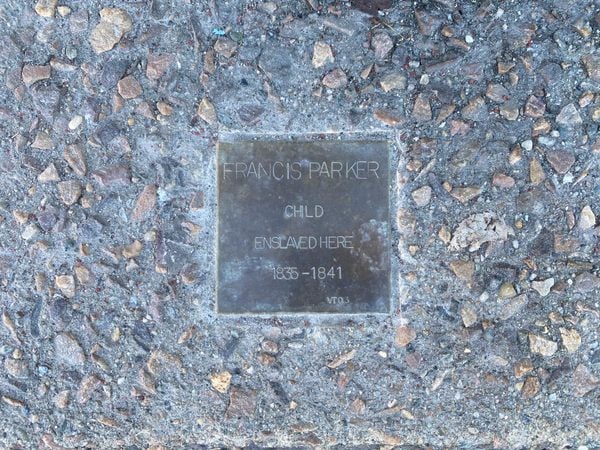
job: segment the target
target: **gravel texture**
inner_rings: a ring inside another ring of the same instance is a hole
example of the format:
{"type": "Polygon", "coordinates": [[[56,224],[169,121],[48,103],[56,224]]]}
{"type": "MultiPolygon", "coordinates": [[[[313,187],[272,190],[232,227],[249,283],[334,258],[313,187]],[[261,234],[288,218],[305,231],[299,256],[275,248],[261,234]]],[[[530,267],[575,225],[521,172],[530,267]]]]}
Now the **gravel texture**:
{"type": "Polygon", "coordinates": [[[437,0],[416,2],[384,0],[256,2],[159,0],[128,2],[6,0],[0,3],[0,364],[0,447],[9,449],[270,447],[527,448],[598,448],[600,444],[600,273],[600,172],[600,3],[586,0],[493,1],[437,0]],[[221,317],[215,313],[215,147],[219,137],[233,139],[238,135],[329,138],[338,134],[378,133],[389,137],[394,159],[392,219],[395,286],[392,315],[355,317],[221,317]]]}

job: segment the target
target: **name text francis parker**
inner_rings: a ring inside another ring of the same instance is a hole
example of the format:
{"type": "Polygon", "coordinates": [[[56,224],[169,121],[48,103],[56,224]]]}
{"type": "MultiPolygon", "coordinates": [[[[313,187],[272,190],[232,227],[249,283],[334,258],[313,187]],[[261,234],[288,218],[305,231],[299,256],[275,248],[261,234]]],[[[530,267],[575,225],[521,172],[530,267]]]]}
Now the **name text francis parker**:
{"type": "Polygon", "coordinates": [[[254,161],[240,162],[223,162],[221,173],[224,180],[237,180],[254,178],[259,179],[273,179],[278,181],[320,178],[339,179],[353,179],[360,180],[372,178],[381,178],[380,165],[378,161],[366,160],[336,161],[316,161],[303,160],[299,161],[280,161],[258,162],[254,161]]]}

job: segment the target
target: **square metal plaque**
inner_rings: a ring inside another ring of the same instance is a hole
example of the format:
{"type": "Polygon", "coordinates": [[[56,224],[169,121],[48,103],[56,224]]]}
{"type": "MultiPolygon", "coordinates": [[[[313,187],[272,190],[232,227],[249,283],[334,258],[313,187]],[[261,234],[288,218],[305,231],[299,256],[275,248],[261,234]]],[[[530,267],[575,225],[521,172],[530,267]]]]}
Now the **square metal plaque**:
{"type": "Polygon", "coordinates": [[[388,313],[390,304],[389,150],[386,141],[249,141],[218,143],[218,259],[217,310],[221,313],[388,313]]]}

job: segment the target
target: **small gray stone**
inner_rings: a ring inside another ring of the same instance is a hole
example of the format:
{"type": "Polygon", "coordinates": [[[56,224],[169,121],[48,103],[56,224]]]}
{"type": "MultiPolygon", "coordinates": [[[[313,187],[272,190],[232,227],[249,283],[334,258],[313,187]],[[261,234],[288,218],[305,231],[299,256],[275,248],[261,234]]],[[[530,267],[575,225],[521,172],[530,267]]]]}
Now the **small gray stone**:
{"type": "Polygon", "coordinates": [[[600,288],[600,278],[593,274],[589,272],[583,272],[575,278],[574,288],[575,292],[583,293],[587,293],[599,288],[600,288]]]}
{"type": "Polygon", "coordinates": [[[508,91],[505,87],[500,84],[492,83],[487,86],[486,96],[492,100],[498,103],[503,103],[510,99],[510,95],[508,91]]]}
{"type": "Polygon", "coordinates": [[[579,125],[582,124],[582,119],[577,109],[572,102],[561,109],[560,113],[556,116],[556,122],[562,125],[569,126],[579,125]]]}
{"type": "Polygon", "coordinates": [[[214,45],[214,50],[219,54],[227,58],[230,58],[236,52],[237,48],[237,44],[232,40],[225,37],[221,37],[217,39],[214,45]]]}
{"type": "Polygon", "coordinates": [[[432,193],[432,190],[430,186],[424,186],[417,189],[412,192],[411,195],[417,206],[420,207],[426,206],[430,201],[432,193]]]}
{"type": "Polygon", "coordinates": [[[86,173],[86,165],[85,156],[81,147],[79,144],[72,144],[66,146],[63,153],[63,157],[67,162],[76,175],[83,177],[86,173]]]}
{"type": "Polygon", "coordinates": [[[586,69],[589,78],[596,82],[600,82],[600,55],[587,54],[581,59],[586,69]]]}
{"type": "Polygon", "coordinates": [[[541,281],[533,281],[531,285],[534,290],[535,290],[543,297],[547,296],[550,292],[550,289],[554,286],[555,280],[554,282],[554,278],[548,278],[548,279],[541,281]]]}
{"type": "Polygon", "coordinates": [[[61,333],[55,337],[54,341],[55,357],[58,362],[67,366],[81,366],[85,361],[85,355],[79,343],[73,335],[69,333],[61,333]]]}
{"type": "Polygon", "coordinates": [[[381,60],[386,58],[389,54],[393,47],[393,42],[390,36],[385,32],[377,32],[372,36],[371,41],[371,46],[377,59],[381,60]]]}
{"type": "Polygon", "coordinates": [[[78,181],[73,180],[69,180],[58,183],[58,189],[60,197],[64,204],[68,206],[72,205],[77,202],[81,195],[82,190],[81,185],[78,181]]]}

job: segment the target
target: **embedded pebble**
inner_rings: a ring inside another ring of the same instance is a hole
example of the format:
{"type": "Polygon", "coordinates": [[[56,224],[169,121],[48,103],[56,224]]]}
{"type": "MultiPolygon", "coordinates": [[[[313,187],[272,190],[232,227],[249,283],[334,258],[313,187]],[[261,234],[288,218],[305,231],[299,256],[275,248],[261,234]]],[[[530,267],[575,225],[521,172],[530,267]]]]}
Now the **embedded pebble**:
{"type": "Polygon", "coordinates": [[[136,78],[130,75],[125,77],[118,81],[117,86],[118,91],[121,96],[125,99],[132,99],[137,97],[142,94],[142,88],[140,84],[136,79],[136,78]]]}
{"type": "Polygon", "coordinates": [[[61,199],[65,205],[70,206],[76,203],[79,199],[81,195],[82,191],[81,184],[77,181],[73,180],[69,180],[63,181],[57,184],[59,194],[61,199]]]}
{"type": "Polygon", "coordinates": [[[330,45],[325,43],[321,41],[316,41],[313,48],[312,64],[314,68],[319,68],[324,66],[329,63],[333,63],[334,59],[333,53],[330,45]]]}
{"type": "Polygon", "coordinates": [[[55,359],[61,364],[72,367],[77,366],[81,366],[85,361],[85,355],[81,346],[75,337],[69,333],[59,333],[54,339],[55,359]]]}
{"type": "Polygon", "coordinates": [[[573,394],[577,397],[582,397],[597,388],[600,384],[600,379],[592,373],[588,367],[580,363],[575,369],[572,374],[571,380],[572,384],[573,394]]]}
{"type": "Polygon", "coordinates": [[[582,123],[582,119],[576,107],[572,102],[561,109],[560,113],[556,116],[556,122],[562,125],[569,126],[579,125],[582,123]]]}
{"type": "Polygon", "coordinates": [[[217,117],[215,109],[212,103],[205,97],[198,106],[197,111],[198,116],[210,125],[214,125],[217,121],[217,117]]]}
{"type": "Polygon", "coordinates": [[[339,69],[334,69],[325,75],[322,80],[323,85],[331,89],[337,89],[347,86],[348,80],[346,74],[343,70],[339,69]]]}
{"type": "Polygon", "coordinates": [[[395,338],[395,344],[400,347],[406,347],[410,343],[415,340],[417,336],[416,332],[413,328],[406,326],[401,326],[397,328],[395,338]]]}
{"type": "Polygon", "coordinates": [[[426,206],[430,202],[432,194],[432,189],[428,186],[424,186],[417,189],[412,192],[411,195],[414,201],[418,207],[426,206]]]}
{"type": "Polygon", "coordinates": [[[38,81],[49,79],[51,75],[51,69],[50,65],[25,65],[22,70],[22,79],[25,85],[29,87],[38,81]]]}
{"type": "Polygon", "coordinates": [[[582,230],[587,230],[591,228],[595,227],[596,221],[596,217],[594,213],[589,205],[585,205],[581,210],[578,222],[578,228],[582,230]]]}
{"type": "Polygon", "coordinates": [[[391,51],[393,47],[393,42],[391,38],[388,33],[384,32],[377,32],[372,36],[370,44],[374,52],[376,58],[381,60],[386,58],[391,51]]]}
{"type": "Polygon", "coordinates": [[[551,340],[531,333],[530,332],[528,336],[529,340],[530,351],[541,355],[547,357],[554,355],[558,349],[558,344],[551,340]]]}
{"type": "Polygon", "coordinates": [[[90,35],[90,43],[95,53],[99,54],[111,50],[121,39],[123,35],[131,30],[133,24],[130,16],[125,10],[117,8],[103,8],[100,12],[100,21],[92,31],[90,35]]]}
{"type": "Polygon", "coordinates": [[[563,346],[566,348],[569,353],[573,353],[577,351],[581,344],[581,337],[577,330],[560,327],[559,329],[563,346]]]}
{"type": "Polygon", "coordinates": [[[75,282],[73,276],[69,275],[60,275],[55,277],[55,284],[67,298],[71,298],[75,296],[75,282]]]}
{"type": "Polygon", "coordinates": [[[554,286],[555,282],[554,278],[548,278],[548,279],[541,281],[533,281],[531,284],[532,288],[536,291],[543,297],[547,296],[550,292],[551,288],[554,286]]]}
{"type": "Polygon", "coordinates": [[[213,49],[219,54],[227,58],[231,58],[237,50],[237,44],[231,39],[225,37],[221,37],[216,40],[213,49]]]}
{"type": "Polygon", "coordinates": [[[60,177],[57,169],[54,163],[50,163],[38,176],[37,178],[39,182],[44,183],[59,181],[60,177]]]}

